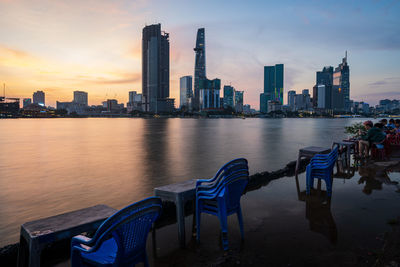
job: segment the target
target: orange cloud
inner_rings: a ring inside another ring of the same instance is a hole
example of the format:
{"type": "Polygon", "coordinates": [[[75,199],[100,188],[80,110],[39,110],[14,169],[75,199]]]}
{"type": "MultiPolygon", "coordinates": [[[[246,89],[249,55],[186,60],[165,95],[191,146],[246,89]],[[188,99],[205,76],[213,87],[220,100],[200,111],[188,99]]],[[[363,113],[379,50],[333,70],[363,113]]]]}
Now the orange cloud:
{"type": "Polygon", "coordinates": [[[42,61],[30,54],[24,51],[19,50],[0,45],[0,66],[9,67],[26,67],[37,66],[42,61]]]}
{"type": "Polygon", "coordinates": [[[115,78],[97,77],[93,77],[86,75],[79,75],[75,77],[79,80],[82,80],[88,83],[99,84],[122,84],[131,83],[129,84],[135,83],[141,81],[141,74],[139,73],[115,73],[115,72],[111,75],[115,78]]]}

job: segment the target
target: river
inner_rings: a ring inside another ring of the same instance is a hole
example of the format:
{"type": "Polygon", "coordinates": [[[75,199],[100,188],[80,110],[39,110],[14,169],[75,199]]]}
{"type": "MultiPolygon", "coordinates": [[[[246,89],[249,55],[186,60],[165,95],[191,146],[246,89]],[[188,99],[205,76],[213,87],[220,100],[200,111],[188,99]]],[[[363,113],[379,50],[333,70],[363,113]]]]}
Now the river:
{"type": "Polygon", "coordinates": [[[120,118],[62,118],[58,119],[0,119],[0,246],[17,242],[20,225],[25,222],[102,203],[118,208],[151,195],[154,187],[195,178],[209,178],[226,162],[237,157],[248,158],[251,174],[262,171],[271,171],[284,167],[288,162],[296,159],[299,148],[312,145],[330,147],[333,141],[345,139],[344,127],[361,119],[260,119],[182,119],[178,118],[160,119],[120,118]]]}

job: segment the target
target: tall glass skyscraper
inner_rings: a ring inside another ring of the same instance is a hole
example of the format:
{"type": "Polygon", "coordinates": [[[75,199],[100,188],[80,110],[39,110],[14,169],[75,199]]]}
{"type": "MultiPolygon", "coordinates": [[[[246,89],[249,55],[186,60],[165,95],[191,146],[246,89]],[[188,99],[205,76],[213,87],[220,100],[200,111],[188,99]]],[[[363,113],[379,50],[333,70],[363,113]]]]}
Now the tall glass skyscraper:
{"type": "Polygon", "coordinates": [[[331,109],[332,107],[332,97],[333,75],[333,67],[331,66],[326,66],[320,71],[316,72],[316,85],[313,90],[313,107],[316,108],[320,108],[323,106],[324,109],[331,109]],[[318,85],[324,85],[324,87],[320,87],[318,90],[318,85]],[[319,96],[319,92],[323,92],[323,95],[319,96]]]}
{"type": "Polygon", "coordinates": [[[185,105],[185,107],[187,110],[191,110],[191,103],[193,95],[192,84],[192,76],[184,76],[180,78],[180,106],[181,110],[185,105]]]}
{"type": "Polygon", "coordinates": [[[333,85],[338,87],[337,91],[338,97],[339,98],[344,98],[338,100],[340,104],[342,102],[345,110],[350,112],[350,91],[349,70],[349,66],[347,62],[347,52],[346,50],[345,56],[342,60],[342,63],[338,65],[339,66],[335,68],[335,70],[333,74],[333,85]]]}
{"type": "Polygon", "coordinates": [[[283,104],[283,100],[284,84],[284,65],[282,64],[276,64],[275,67],[275,82],[274,99],[275,101],[279,101],[282,105],[283,104]]]}
{"type": "Polygon", "coordinates": [[[287,103],[291,111],[294,111],[295,109],[295,103],[296,91],[292,90],[288,91],[288,98],[287,103]]]}
{"type": "Polygon", "coordinates": [[[269,100],[282,102],[280,103],[283,104],[284,78],[284,65],[282,64],[277,64],[274,66],[265,66],[264,69],[264,95],[265,93],[268,99],[269,100]]]}
{"type": "Polygon", "coordinates": [[[206,110],[219,109],[221,105],[220,104],[220,79],[208,80],[210,79],[205,78],[201,79],[199,84],[200,90],[200,100],[200,110],[206,110]]]}
{"type": "Polygon", "coordinates": [[[233,110],[235,106],[235,91],[234,87],[233,87],[229,85],[225,85],[223,89],[223,91],[224,89],[223,106],[226,110],[226,108],[231,107],[233,110]]]}
{"type": "Polygon", "coordinates": [[[206,65],[205,42],[205,32],[204,28],[199,28],[197,34],[196,43],[196,47],[194,48],[195,54],[195,61],[194,84],[194,96],[193,107],[195,110],[199,110],[200,106],[200,80],[206,78],[206,65]]]}
{"type": "Polygon", "coordinates": [[[243,101],[244,91],[235,91],[235,111],[241,113],[243,112],[243,101]]]}
{"type": "Polygon", "coordinates": [[[143,28],[142,37],[142,79],[143,111],[148,112],[162,112],[166,105],[164,103],[169,96],[169,34],[161,31],[161,24],[153,24],[155,25],[150,25],[143,28]]]}

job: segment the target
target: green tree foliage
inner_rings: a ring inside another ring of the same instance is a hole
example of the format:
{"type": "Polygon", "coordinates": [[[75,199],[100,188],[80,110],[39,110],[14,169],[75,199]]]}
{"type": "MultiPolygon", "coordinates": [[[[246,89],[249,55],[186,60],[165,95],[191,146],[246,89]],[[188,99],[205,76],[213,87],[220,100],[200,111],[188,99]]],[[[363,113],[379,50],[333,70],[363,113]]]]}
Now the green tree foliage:
{"type": "Polygon", "coordinates": [[[345,126],[345,133],[353,135],[354,137],[358,137],[360,134],[361,131],[362,133],[366,131],[366,129],[362,122],[358,122],[360,123],[355,123],[349,126],[345,126]]]}

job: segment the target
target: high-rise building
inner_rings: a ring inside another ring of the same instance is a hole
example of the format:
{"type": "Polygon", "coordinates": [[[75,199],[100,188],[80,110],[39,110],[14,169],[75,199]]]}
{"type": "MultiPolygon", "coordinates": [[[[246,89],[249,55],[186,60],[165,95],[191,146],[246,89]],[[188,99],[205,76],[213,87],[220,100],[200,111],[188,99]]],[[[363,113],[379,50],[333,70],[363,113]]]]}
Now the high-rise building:
{"type": "Polygon", "coordinates": [[[133,103],[134,102],[142,102],[142,94],[138,94],[137,91],[129,91],[129,102],[133,103]]]}
{"type": "Polygon", "coordinates": [[[225,85],[223,89],[224,91],[223,103],[223,107],[226,109],[229,107],[233,109],[234,109],[235,105],[235,91],[234,87],[233,87],[229,85],[225,85]]]}
{"type": "Polygon", "coordinates": [[[142,111],[142,94],[138,94],[137,91],[129,91],[129,101],[127,104],[127,112],[129,113],[133,111],[142,111]]]}
{"type": "Polygon", "coordinates": [[[80,104],[82,104],[86,106],[88,106],[88,94],[87,92],[79,91],[74,91],[73,94],[74,94],[74,98],[73,102],[80,104]]]}
{"type": "Polygon", "coordinates": [[[331,109],[331,94],[332,96],[331,88],[333,87],[329,86],[326,86],[322,84],[317,86],[318,93],[318,97],[317,108],[322,109],[331,109]]]}
{"type": "Polygon", "coordinates": [[[243,101],[244,91],[235,91],[235,111],[239,113],[242,113],[243,111],[243,101]]]}
{"type": "Polygon", "coordinates": [[[200,92],[200,110],[211,109],[219,109],[220,107],[220,79],[217,79],[211,80],[204,78],[206,79],[201,79],[199,84],[200,92]]]}
{"type": "MultiPolygon", "coordinates": [[[[274,66],[264,66],[264,92],[262,97],[260,94],[260,100],[266,98],[267,100],[266,104],[266,108],[268,109],[268,101],[279,101],[282,105],[283,103],[284,81],[284,64],[277,64],[274,66]]],[[[261,102],[260,101],[260,111],[261,109],[261,102]]],[[[269,111],[267,109],[265,113],[269,111]]]]}
{"type": "Polygon", "coordinates": [[[265,93],[261,93],[263,94],[260,94],[260,112],[263,113],[268,113],[268,101],[270,101],[269,99],[269,95],[265,93]]]}
{"type": "Polygon", "coordinates": [[[42,91],[38,91],[33,93],[33,104],[37,104],[43,106],[45,106],[45,93],[42,91]]]}
{"type": "Polygon", "coordinates": [[[316,74],[316,85],[313,89],[313,107],[316,108],[320,108],[321,103],[324,103],[324,108],[329,109],[331,109],[332,105],[331,104],[333,80],[333,67],[331,66],[326,66],[328,67],[324,67],[322,71],[318,71],[316,74]],[[325,86],[323,90],[324,94],[323,99],[319,100],[319,96],[318,94],[320,90],[318,88],[319,85],[323,85],[325,86]]]}
{"type": "Polygon", "coordinates": [[[137,92],[135,91],[129,91],[129,98],[128,103],[133,102],[135,101],[135,97],[137,94],[137,92]]]}
{"type": "Polygon", "coordinates": [[[296,91],[292,90],[291,90],[289,91],[288,92],[288,105],[290,110],[293,111],[295,110],[295,103],[296,91]]]}
{"type": "Polygon", "coordinates": [[[204,28],[199,28],[197,32],[196,45],[194,49],[195,53],[195,61],[194,84],[194,90],[193,107],[195,110],[199,110],[200,104],[200,80],[206,78],[206,65],[205,42],[205,32],[204,28]]]}
{"type": "Polygon", "coordinates": [[[332,66],[324,67],[323,70],[316,73],[316,85],[313,91],[313,107],[316,108],[320,106],[320,103],[325,102],[325,109],[331,109],[335,111],[350,111],[351,107],[350,94],[349,67],[347,61],[347,50],[345,56],[342,60],[342,63],[338,65],[335,69],[332,66]],[[320,90],[318,88],[319,85],[325,85],[324,93],[324,99],[320,101],[318,94],[320,90]]]}
{"type": "Polygon", "coordinates": [[[302,98],[303,104],[302,108],[303,110],[307,110],[311,108],[312,108],[311,101],[311,97],[309,91],[309,89],[303,89],[302,92],[302,98]]]}
{"type": "Polygon", "coordinates": [[[274,95],[275,101],[279,101],[283,106],[283,102],[284,82],[284,65],[282,64],[276,64],[275,67],[275,88],[274,95]]]}
{"type": "Polygon", "coordinates": [[[182,109],[183,107],[187,109],[187,110],[191,110],[193,108],[191,107],[193,94],[192,85],[192,76],[184,76],[180,78],[180,108],[182,109]]]}
{"type": "Polygon", "coordinates": [[[282,64],[277,64],[274,66],[265,66],[264,69],[264,93],[266,93],[271,98],[268,100],[278,101],[282,102],[281,103],[282,105],[283,101],[283,97],[284,71],[284,65],[282,64]]]}
{"type": "Polygon", "coordinates": [[[349,66],[347,62],[347,50],[345,56],[340,64],[335,69],[333,73],[333,85],[338,87],[336,90],[332,90],[337,94],[333,98],[335,102],[333,104],[333,109],[341,110],[350,111],[350,91],[349,70],[349,66]]]}
{"type": "Polygon", "coordinates": [[[23,108],[27,108],[26,107],[32,104],[31,98],[24,98],[23,101],[23,108]]]}
{"type": "Polygon", "coordinates": [[[143,28],[142,37],[142,86],[143,102],[144,106],[143,110],[147,112],[152,112],[156,113],[164,111],[165,104],[164,104],[169,95],[169,34],[161,31],[161,24],[153,24],[155,25],[150,25],[143,28]]]}
{"type": "MultiPolygon", "coordinates": [[[[331,98],[332,102],[331,106],[333,110],[338,111],[344,111],[345,109],[345,100],[343,90],[341,90],[341,87],[337,85],[333,85],[332,88],[332,96],[331,98]]],[[[350,112],[350,108],[349,106],[349,110],[350,112]]]]}

